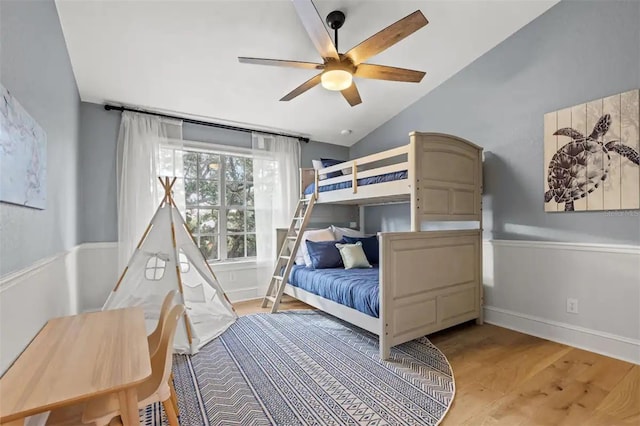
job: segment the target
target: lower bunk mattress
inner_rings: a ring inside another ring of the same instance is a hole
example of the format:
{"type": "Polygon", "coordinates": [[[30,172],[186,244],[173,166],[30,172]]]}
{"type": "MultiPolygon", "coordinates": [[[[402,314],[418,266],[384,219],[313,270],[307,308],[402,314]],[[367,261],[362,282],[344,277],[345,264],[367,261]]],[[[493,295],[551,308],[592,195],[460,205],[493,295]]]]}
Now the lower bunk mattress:
{"type": "Polygon", "coordinates": [[[308,268],[302,265],[294,265],[288,280],[289,284],[324,298],[357,310],[369,316],[379,318],[379,269],[375,267],[366,269],[345,269],[341,268],[325,269],[317,269],[308,268]]]}

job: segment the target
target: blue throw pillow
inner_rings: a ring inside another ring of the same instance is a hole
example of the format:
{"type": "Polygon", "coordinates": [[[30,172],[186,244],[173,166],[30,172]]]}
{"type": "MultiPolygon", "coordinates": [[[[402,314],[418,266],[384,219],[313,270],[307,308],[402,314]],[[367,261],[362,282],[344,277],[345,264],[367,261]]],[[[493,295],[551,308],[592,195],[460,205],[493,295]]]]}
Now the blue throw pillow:
{"type": "MultiPolygon", "coordinates": [[[[323,168],[329,167],[345,162],[341,160],[330,159],[326,159],[322,158],[321,161],[323,168]]],[[[327,178],[331,178],[338,177],[343,175],[341,171],[335,171],[337,172],[333,172],[327,173],[327,178]]]]}
{"type": "Polygon", "coordinates": [[[311,260],[313,268],[317,269],[338,268],[343,267],[343,262],[339,251],[335,244],[344,242],[343,240],[335,241],[325,241],[315,242],[308,240],[306,240],[307,247],[309,256],[311,260]]]}
{"type": "Polygon", "coordinates": [[[368,237],[352,237],[344,236],[343,240],[350,244],[354,244],[359,241],[362,243],[363,250],[370,264],[379,264],[379,244],[378,239],[376,235],[368,237]]]}

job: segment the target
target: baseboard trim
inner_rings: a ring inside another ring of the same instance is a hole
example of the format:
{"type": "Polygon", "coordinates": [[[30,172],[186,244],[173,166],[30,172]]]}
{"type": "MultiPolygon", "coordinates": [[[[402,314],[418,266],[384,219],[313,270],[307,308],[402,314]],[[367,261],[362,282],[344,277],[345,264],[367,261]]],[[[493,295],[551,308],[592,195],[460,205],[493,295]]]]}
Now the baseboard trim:
{"type": "Polygon", "coordinates": [[[257,293],[258,287],[253,287],[251,288],[241,289],[237,290],[225,291],[225,293],[229,299],[233,303],[240,302],[248,300],[252,300],[258,298],[257,293]]]}
{"type": "Polygon", "coordinates": [[[564,323],[490,306],[484,306],[484,321],[491,324],[582,349],[630,362],[636,364],[640,364],[640,340],[634,339],[564,323]]]}

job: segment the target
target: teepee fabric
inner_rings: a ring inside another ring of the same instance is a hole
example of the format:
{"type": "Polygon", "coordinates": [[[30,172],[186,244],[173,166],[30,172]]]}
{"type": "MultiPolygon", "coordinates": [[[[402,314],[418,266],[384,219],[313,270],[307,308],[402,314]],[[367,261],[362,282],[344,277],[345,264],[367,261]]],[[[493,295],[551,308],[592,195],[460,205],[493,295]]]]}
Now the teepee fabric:
{"type": "Polygon", "coordinates": [[[147,329],[149,333],[156,327],[163,299],[169,291],[177,289],[186,309],[185,317],[180,320],[174,340],[174,352],[194,354],[203,346],[221,334],[235,321],[237,317],[212,271],[191,236],[181,215],[170,196],[171,183],[166,182],[167,194],[155,214],[142,240],[135,250],[116,287],[102,309],[114,309],[135,306],[143,306],[147,329]]]}

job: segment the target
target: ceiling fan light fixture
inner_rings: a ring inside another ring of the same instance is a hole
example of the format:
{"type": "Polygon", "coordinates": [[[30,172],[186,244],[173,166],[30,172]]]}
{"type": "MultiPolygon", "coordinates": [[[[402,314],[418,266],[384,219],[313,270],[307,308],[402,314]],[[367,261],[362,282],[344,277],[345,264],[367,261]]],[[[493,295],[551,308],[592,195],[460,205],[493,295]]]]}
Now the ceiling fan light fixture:
{"type": "Polygon", "coordinates": [[[352,73],[348,71],[341,69],[326,70],[321,76],[321,83],[324,88],[328,90],[335,91],[340,91],[344,90],[348,88],[352,85],[353,77],[352,73]]]}

